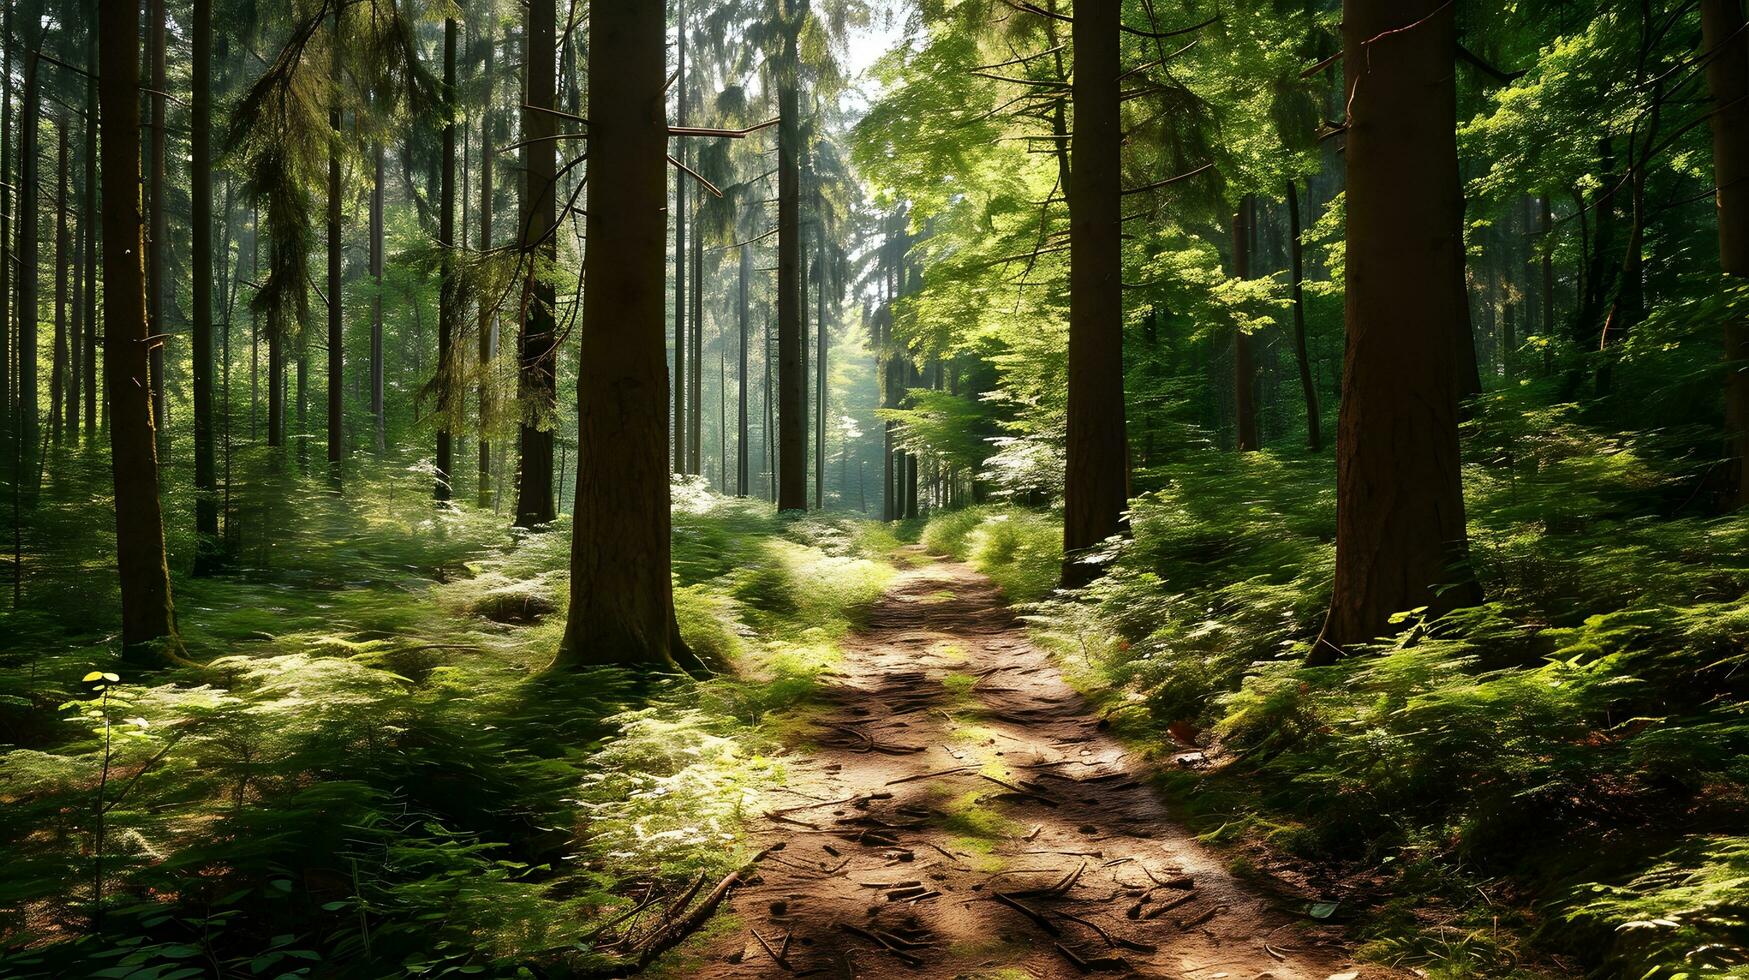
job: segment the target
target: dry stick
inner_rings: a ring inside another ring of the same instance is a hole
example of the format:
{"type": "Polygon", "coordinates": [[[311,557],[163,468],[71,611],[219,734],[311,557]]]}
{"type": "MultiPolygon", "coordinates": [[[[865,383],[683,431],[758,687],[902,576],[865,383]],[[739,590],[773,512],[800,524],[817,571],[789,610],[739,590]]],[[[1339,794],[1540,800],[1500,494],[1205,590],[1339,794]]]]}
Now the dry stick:
{"type": "Polygon", "coordinates": [[[773,949],[765,939],[754,928],[749,931],[761,947],[782,967],[787,971],[792,969],[783,956],[773,949]]]}
{"type": "Polygon", "coordinates": [[[847,922],[838,922],[840,929],[878,944],[881,949],[891,954],[909,966],[918,967],[923,966],[923,960],[875,933],[847,922]]]}
{"type": "Polygon", "coordinates": [[[1021,913],[1031,920],[1051,936],[1060,935],[1060,929],[1040,913],[1003,893],[993,891],[992,899],[1021,913]]]}
{"type": "Polygon", "coordinates": [[[1092,968],[1088,962],[1060,942],[1054,942],[1052,946],[1080,972],[1087,973],[1091,972],[1092,968]]]}
{"type": "Polygon", "coordinates": [[[1144,912],[1140,917],[1150,920],[1157,918],[1169,911],[1195,900],[1198,896],[1197,892],[1191,891],[1144,912]]]}
{"type": "Polygon", "coordinates": [[[1061,910],[1053,910],[1052,914],[1064,919],[1076,922],[1089,928],[1111,947],[1128,949],[1136,952],[1151,953],[1157,951],[1157,947],[1151,944],[1143,943],[1121,937],[1114,937],[1093,921],[1061,910]]]}
{"type": "Polygon", "coordinates": [[[640,971],[704,924],[729,893],[756,864],[768,854],[783,848],[784,844],[779,842],[758,852],[741,868],[728,874],[698,906],[681,921],[658,932],[637,956],[636,968],[640,971]]]}
{"type": "Polygon", "coordinates": [[[922,773],[891,780],[883,785],[890,786],[978,770],[979,766],[971,765],[930,772],[922,773]]]}

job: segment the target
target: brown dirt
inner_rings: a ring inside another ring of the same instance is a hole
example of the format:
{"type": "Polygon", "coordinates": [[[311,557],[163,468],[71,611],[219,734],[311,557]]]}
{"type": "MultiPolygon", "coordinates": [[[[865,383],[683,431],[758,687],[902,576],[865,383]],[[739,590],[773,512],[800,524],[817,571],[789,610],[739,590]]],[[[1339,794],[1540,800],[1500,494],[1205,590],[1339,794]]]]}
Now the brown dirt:
{"type": "Polygon", "coordinates": [[[759,862],[756,875],[725,904],[735,914],[714,937],[696,942],[681,970],[693,977],[1071,977],[1101,973],[1195,980],[1385,976],[1387,972],[1352,964],[1337,931],[1280,908],[1280,902],[1228,873],[1222,862],[1171,820],[1165,805],[1044,652],[1033,646],[994,585],[962,564],[938,562],[906,570],[869,618],[872,626],[847,640],[843,668],[826,677],[825,707],[807,744],[796,747],[791,784],[766,801],[752,847],[778,847],[759,862]]]}

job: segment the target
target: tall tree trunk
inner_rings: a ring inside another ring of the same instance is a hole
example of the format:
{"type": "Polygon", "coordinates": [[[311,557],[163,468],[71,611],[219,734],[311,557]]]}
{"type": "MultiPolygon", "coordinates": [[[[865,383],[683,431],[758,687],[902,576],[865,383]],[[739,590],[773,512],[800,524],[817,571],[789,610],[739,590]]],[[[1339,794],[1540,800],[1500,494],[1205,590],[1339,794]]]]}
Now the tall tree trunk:
{"type": "Polygon", "coordinates": [[[782,54],[778,68],[779,133],[778,190],[779,201],[778,238],[778,504],[779,510],[804,510],[808,503],[804,422],[805,394],[801,357],[805,355],[802,331],[800,179],[801,132],[799,94],[798,14],[793,0],[781,0],[782,54]]]}
{"type": "Polygon", "coordinates": [[[557,360],[553,285],[537,271],[540,265],[556,260],[556,168],[555,117],[548,110],[554,109],[556,81],[556,0],[530,0],[527,10],[526,102],[522,115],[522,135],[527,162],[521,220],[525,262],[529,272],[525,287],[525,311],[519,339],[520,374],[519,389],[523,402],[519,437],[520,473],[515,524],[526,528],[548,524],[556,518],[553,479],[557,360]]]}
{"type": "Polygon", "coordinates": [[[148,233],[147,299],[151,325],[161,338],[151,343],[150,353],[153,417],[157,437],[167,445],[169,440],[165,352],[169,321],[164,289],[165,254],[169,244],[167,192],[167,72],[166,21],[168,17],[165,0],[147,0],[150,21],[146,28],[151,52],[151,107],[150,227],[148,233]]]}
{"type": "MultiPolygon", "coordinates": [[[[80,404],[82,380],[88,388],[89,379],[82,379],[84,329],[84,294],[86,275],[82,259],[90,212],[85,210],[79,214],[76,231],[71,235],[69,260],[71,283],[68,338],[69,354],[64,409],[66,431],[70,439],[77,440],[79,436],[80,404]]],[[[73,195],[78,196],[81,192],[76,182],[73,187],[73,195]]]]}
{"type": "Polygon", "coordinates": [[[1116,0],[1094,0],[1077,4],[1072,32],[1075,66],[1073,82],[1074,136],[1069,187],[1071,263],[1063,582],[1070,587],[1086,584],[1100,569],[1084,560],[1088,551],[1123,530],[1128,491],[1127,451],[1124,422],[1121,209],[1119,78],[1122,71],[1119,55],[1120,3],[1116,0]]]}
{"type": "Polygon", "coordinates": [[[750,243],[739,248],[738,291],[738,328],[739,336],[738,375],[736,496],[748,497],[750,470],[749,466],[748,375],[749,313],[749,294],[752,259],[750,243]]]}
{"type": "Polygon", "coordinates": [[[104,283],[105,376],[112,416],[110,429],[116,516],[116,555],[120,582],[123,651],[131,661],[147,665],[181,659],[166,557],[148,379],[147,339],[152,333],[145,302],[144,243],[138,179],[140,171],[140,115],[137,87],[139,63],[139,8],[135,0],[100,0],[98,22],[101,71],[99,83],[102,112],[102,169],[106,176],[102,214],[105,242],[114,246],[103,250],[104,283]]]}
{"type": "Polygon", "coordinates": [[[383,288],[385,220],[384,208],[385,152],[383,144],[379,140],[372,148],[373,177],[370,199],[368,270],[374,285],[371,306],[370,360],[370,402],[374,425],[374,447],[379,455],[385,450],[386,426],[384,388],[383,288]]]}
{"type": "Polygon", "coordinates": [[[1395,613],[1423,606],[1435,615],[1480,598],[1469,571],[1458,435],[1458,377],[1453,364],[1467,319],[1466,304],[1454,303],[1452,284],[1462,273],[1464,258],[1456,145],[1455,22],[1453,7],[1439,0],[1347,0],[1343,25],[1347,92],[1347,345],[1339,418],[1337,559],[1330,616],[1308,662],[1329,663],[1350,646],[1389,633],[1395,613]]]}
{"type": "Polygon", "coordinates": [[[1307,419],[1308,446],[1314,454],[1322,450],[1321,417],[1316,388],[1313,377],[1308,352],[1303,291],[1304,273],[1302,231],[1300,206],[1296,183],[1290,180],[1287,184],[1287,196],[1290,226],[1289,246],[1291,273],[1291,298],[1293,307],[1295,352],[1307,419]]]}
{"type": "MultiPolygon", "coordinates": [[[[673,472],[684,474],[689,472],[687,431],[688,375],[687,353],[690,324],[687,314],[687,296],[690,286],[687,270],[687,206],[688,174],[675,170],[675,192],[674,367],[672,379],[673,395],[673,472]]],[[[688,90],[687,69],[688,39],[686,0],[678,0],[677,126],[688,126],[688,90]]],[[[688,159],[686,140],[679,147],[679,158],[684,162],[688,159]]]]}
{"type": "Polygon", "coordinates": [[[327,340],[326,455],[331,485],[338,490],[344,455],[344,358],[345,350],[342,275],[342,193],[340,148],[342,117],[339,101],[339,91],[342,80],[341,47],[344,42],[341,32],[339,10],[337,5],[333,17],[333,37],[330,49],[330,70],[333,89],[329,120],[332,133],[328,156],[327,219],[327,340]]]}
{"type": "Polygon", "coordinates": [[[1551,200],[1546,193],[1541,199],[1540,209],[1541,225],[1541,309],[1542,323],[1540,328],[1545,341],[1543,345],[1543,372],[1546,376],[1552,371],[1553,339],[1555,329],[1554,306],[1554,278],[1552,244],[1553,226],[1551,200]]]}
{"type": "MultiPolygon", "coordinates": [[[[1706,69],[1707,84],[1715,110],[1709,119],[1712,131],[1721,268],[1728,276],[1749,277],[1749,39],[1738,0],[1702,0],[1703,48],[1713,53],[1706,69]]],[[[1725,421],[1734,480],[1734,504],[1749,503],[1749,322],[1732,318],[1724,324],[1724,358],[1726,362],[1725,421]]]]}
{"type": "Polygon", "coordinates": [[[687,656],[675,626],[670,569],[670,515],[664,282],[667,120],[650,112],[661,105],[665,78],[665,4],[597,2],[591,4],[589,61],[591,188],[589,198],[581,357],[589,367],[590,383],[579,385],[579,456],[571,560],[570,608],[556,666],[623,664],[664,668],[687,656]]]}
{"type": "Polygon", "coordinates": [[[68,160],[67,118],[63,116],[56,128],[57,136],[56,224],[54,231],[53,261],[54,277],[54,325],[50,388],[50,429],[52,442],[58,446],[62,440],[68,361],[67,326],[66,319],[68,267],[71,251],[67,223],[68,160]]]}
{"type": "Polygon", "coordinates": [[[213,272],[210,155],[212,43],[211,0],[193,0],[193,40],[191,144],[192,302],[192,332],[195,459],[195,575],[213,572],[221,560],[213,421],[213,382],[212,301],[211,277],[213,272]]]}
{"type": "Polygon", "coordinates": [[[695,205],[690,267],[690,299],[691,337],[689,343],[691,362],[689,370],[690,384],[690,417],[688,429],[688,450],[689,472],[693,475],[702,475],[703,397],[703,312],[702,237],[698,232],[697,216],[699,209],[695,205]]]}
{"type": "Polygon", "coordinates": [[[456,112],[458,105],[456,66],[459,26],[453,17],[445,19],[443,85],[447,120],[442,133],[442,157],[439,200],[440,293],[437,377],[437,430],[435,497],[438,501],[450,501],[453,466],[451,427],[451,390],[457,388],[458,373],[455,369],[454,337],[460,321],[454,273],[456,182],[456,112]]]}
{"type": "MultiPolygon", "coordinates": [[[[1253,339],[1247,331],[1241,329],[1235,332],[1234,357],[1235,372],[1234,385],[1236,427],[1236,448],[1240,453],[1261,449],[1256,405],[1257,377],[1253,339]]],[[[1254,195],[1246,194],[1232,220],[1233,271],[1235,278],[1246,281],[1252,278],[1253,254],[1256,242],[1256,203],[1254,195]]]]}
{"type": "Polygon", "coordinates": [[[763,453],[766,476],[767,494],[774,506],[779,498],[776,475],[776,450],[772,377],[773,349],[771,312],[768,304],[765,310],[762,344],[763,391],[762,404],[763,417],[762,436],[763,453]]]}
{"type": "MultiPolygon", "coordinates": [[[[100,219],[99,204],[98,133],[100,114],[98,83],[95,72],[87,75],[87,115],[85,133],[86,150],[83,194],[85,293],[84,392],[85,429],[88,436],[97,433],[100,379],[97,370],[98,303],[100,219]]],[[[98,30],[91,30],[87,49],[91,64],[98,64],[98,30]]],[[[96,0],[92,0],[89,8],[92,24],[96,24],[96,0]]],[[[5,302],[0,299],[0,322],[5,322],[5,302]]],[[[5,233],[0,225],[0,236],[5,233]]]]}
{"type": "MultiPolygon", "coordinates": [[[[492,412],[491,369],[496,353],[496,316],[487,303],[481,303],[477,328],[477,353],[480,378],[477,395],[479,418],[478,436],[477,505],[482,508],[490,507],[492,489],[492,455],[489,431],[492,412]]],[[[479,219],[478,246],[482,254],[490,251],[492,240],[494,175],[493,114],[494,57],[497,39],[489,28],[484,33],[485,48],[483,78],[485,87],[480,127],[481,138],[479,219]]]]}
{"type": "Polygon", "coordinates": [[[12,231],[14,214],[21,213],[23,197],[16,190],[12,170],[13,44],[13,17],[15,4],[6,3],[0,25],[0,186],[0,246],[0,431],[10,435],[14,404],[14,391],[12,333],[12,297],[14,256],[12,231]]]}
{"type": "Polygon", "coordinates": [[[816,317],[816,348],[815,371],[816,403],[814,437],[814,505],[816,509],[824,509],[827,411],[827,372],[828,360],[827,293],[828,267],[824,225],[823,220],[816,230],[816,274],[815,295],[816,317]]]}
{"type": "Polygon", "coordinates": [[[27,48],[20,119],[18,200],[17,327],[15,355],[17,366],[14,377],[17,418],[14,430],[19,441],[14,458],[28,465],[35,456],[39,430],[39,390],[37,370],[39,303],[38,263],[40,230],[38,136],[40,116],[39,59],[35,52],[40,40],[40,30],[26,38],[27,48]]]}

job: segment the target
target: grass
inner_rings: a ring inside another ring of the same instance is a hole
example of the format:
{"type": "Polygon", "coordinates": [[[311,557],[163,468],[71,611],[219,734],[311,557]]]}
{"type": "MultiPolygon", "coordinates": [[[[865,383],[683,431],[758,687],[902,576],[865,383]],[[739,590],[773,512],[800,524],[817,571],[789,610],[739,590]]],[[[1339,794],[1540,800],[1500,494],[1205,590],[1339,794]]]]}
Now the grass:
{"type": "Polygon", "coordinates": [[[1025,599],[1034,631],[1122,738],[1157,761],[1177,815],[1195,832],[1259,873],[1315,870],[1371,958],[1443,977],[1521,977],[1580,970],[1644,978],[1749,975],[1749,885],[1742,828],[1749,817],[1749,701],[1742,638],[1749,634],[1749,516],[1712,517],[1685,507],[1705,463],[1669,432],[1625,436],[1592,430],[1570,410],[1488,404],[1469,435],[1466,473],[1473,560],[1489,602],[1433,622],[1409,615],[1403,635],[1327,669],[1300,666],[1329,601],[1334,532],[1333,465],[1326,457],[1198,452],[1137,477],[1153,489],[1132,499],[1132,537],[1113,550],[1105,577],[1077,594],[1049,592],[1059,558],[1045,545],[1056,528],[1051,514],[988,506],[935,516],[920,534],[926,547],[970,562],[1025,599]],[[1188,768],[1174,763],[1194,740],[1209,761],[1188,768]]]}
{"type": "Polygon", "coordinates": [[[57,476],[31,511],[24,605],[0,618],[8,643],[0,658],[0,839],[10,858],[0,901],[0,974],[182,977],[189,970],[275,975],[507,976],[604,968],[615,954],[593,930],[647,889],[674,890],[740,862],[749,799],[787,779],[779,740],[802,725],[820,673],[837,661],[836,641],[891,580],[886,538],[852,521],[781,522],[764,507],[681,486],[675,507],[676,614],[689,645],[725,670],[713,679],[545,672],[562,628],[567,587],[568,523],[541,534],[510,533],[491,512],[433,509],[421,470],[362,467],[343,497],[266,460],[242,485],[262,489],[240,503],[238,566],[221,578],[175,580],[182,631],[205,672],[135,676],[117,666],[105,527],[71,489],[96,459],[75,453],[48,469],[57,476]]]}

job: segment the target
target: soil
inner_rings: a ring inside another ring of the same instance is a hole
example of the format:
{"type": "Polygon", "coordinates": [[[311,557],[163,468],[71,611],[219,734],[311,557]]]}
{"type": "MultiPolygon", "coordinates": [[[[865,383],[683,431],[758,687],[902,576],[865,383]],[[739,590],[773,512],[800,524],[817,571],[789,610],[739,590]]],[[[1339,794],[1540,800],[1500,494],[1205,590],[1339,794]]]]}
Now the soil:
{"type": "Polygon", "coordinates": [[[965,566],[912,553],[913,562],[868,617],[869,627],[847,639],[842,667],[828,676],[815,729],[795,746],[790,784],[766,801],[751,846],[767,850],[747,882],[726,901],[716,930],[692,943],[682,969],[687,976],[713,978],[774,977],[1064,978],[1103,973],[1189,980],[1371,978],[1397,974],[1351,961],[1340,930],[1306,917],[1303,905],[1233,876],[1218,857],[1175,824],[1141,764],[1113,739],[1045,652],[1034,646],[994,585],[965,566]]]}

